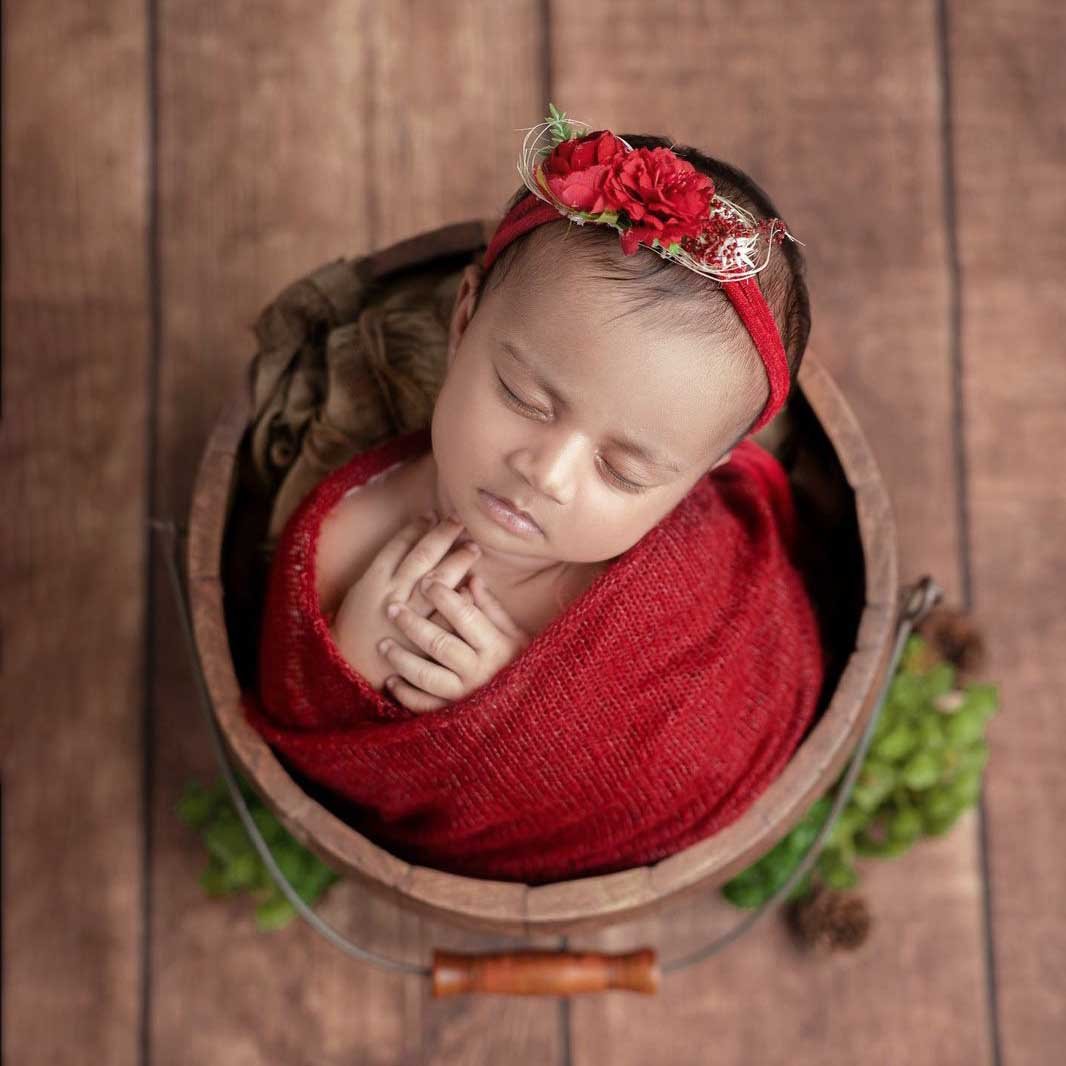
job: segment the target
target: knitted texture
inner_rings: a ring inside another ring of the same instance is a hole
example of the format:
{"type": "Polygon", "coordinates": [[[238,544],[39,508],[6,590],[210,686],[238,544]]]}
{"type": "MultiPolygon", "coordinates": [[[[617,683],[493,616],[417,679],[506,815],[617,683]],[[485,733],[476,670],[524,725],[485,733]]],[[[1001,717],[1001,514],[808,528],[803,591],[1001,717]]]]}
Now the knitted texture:
{"type": "Polygon", "coordinates": [[[430,447],[429,427],[386,440],[329,474],[302,502],[284,529],[271,566],[261,634],[258,693],[242,693],[248,720],[288,764],[346,801],[344,817],[358,830],[402,859],[462,875],[536,884],[615,871],[654,862],[709,836],[737,819],[782,771],[814,718],[825,665],[816,617],[790,550],[797,524],[787,474],[773,455],[748,438],[735,447],[730,461],[705,475],[668,515],[597,576],[524,650],[480,689],[440,709],[419,715],[375,688],[341,656],[318,603],[314,554],[321,522],[347,491],[430,447]]]}

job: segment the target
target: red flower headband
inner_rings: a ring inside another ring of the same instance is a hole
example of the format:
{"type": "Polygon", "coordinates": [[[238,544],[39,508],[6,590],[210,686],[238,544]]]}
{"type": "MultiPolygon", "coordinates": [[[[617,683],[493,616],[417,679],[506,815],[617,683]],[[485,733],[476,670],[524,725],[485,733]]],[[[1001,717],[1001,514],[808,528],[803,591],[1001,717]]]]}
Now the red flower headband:
{"type": "Polygon", "coordinates": [[[766,266],[772,245],[792,237],[780,219],[755,220],[750,213],[715,193],[713,181],[666,147],[635,149],[606,129],[577,136],[572,126],[590,127],[561,115],[550,103],[550,119],[528,131],[517,168],[530,192],[511,209],[496,229],[482,260],[485,272],[509,243],[538,225],[565,217],[582,226],[587,221],[610,225],[619,231],[623,254],[634,255],[641,245],[696,272],[719,280],[756,345],[769,379],[770,395],[751,432],[759,430],[777,414],[787,398],[790,382],[787,359],[780,334],[754,275],[766,266]],[[766,260],[757,267],[752,259],[760,242],[766,243],[766,260]]]}

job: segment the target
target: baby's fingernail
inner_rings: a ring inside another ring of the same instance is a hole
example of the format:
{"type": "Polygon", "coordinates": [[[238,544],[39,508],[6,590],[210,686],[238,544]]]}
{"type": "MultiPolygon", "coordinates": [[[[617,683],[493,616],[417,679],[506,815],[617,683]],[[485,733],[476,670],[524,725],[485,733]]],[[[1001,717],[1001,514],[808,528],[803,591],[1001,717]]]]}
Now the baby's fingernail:
{"type": "Polygon", "coordinates": [[[392,602],[386,609],[386,614],[390,619],[394,619],[401,611],[401,605],[392,602]]]}
{"type": "Polygon", "coordinates": [[[472,554],[476,555],[476,556],[480,555],[482,551],[479,545],[475,542],[470,542],[468,547],[472,554]]]}

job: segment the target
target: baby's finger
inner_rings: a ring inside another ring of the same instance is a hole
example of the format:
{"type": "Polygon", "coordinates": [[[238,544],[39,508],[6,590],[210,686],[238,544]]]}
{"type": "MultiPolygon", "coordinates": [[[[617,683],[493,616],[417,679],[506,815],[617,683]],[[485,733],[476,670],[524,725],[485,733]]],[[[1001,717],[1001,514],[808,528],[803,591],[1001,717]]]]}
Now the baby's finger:
{"type": "Polygon", "coordinates": [[[499,630],[477,606],[474,602],[466,600],[455,590],[434,581],[421,590],[452,623],[458,636],[479,654],[498,640],[499,630]]]}
{"type": "Polygon", "coordinates": [[[379,550],[373,561],[372,565],[388,575],[393,575],[409,553],[436,524],[436,516],[430,521],[426,515],[420,515],[401,526],[386,542],[379,550]]]}
{"type": "MultiPolygon", "coordinates": [[[[453,550],[424,576],[430,580],[438,580],[450,588],[456,588],[469,572],[471,567],[481,554],[480,546],[471,541],[453,550]]],[[[433,611],[433,604],[421,592],[420,582],[410,593],[409,605],[425,617],[433,611]]]]}
{"type": "Polygon", "coordinates": [[[464,528],[461,522],[446,517],[424,533],[417,543],[410,547],[406,555],[395,569],[394,580],[404,595],[409,595],[415,584],[424,574],[439,563],[448,553],[454,541],[464,528]]]}
{"type": "Polygon", "coordinates": [[[472,565],[481,556],[481,547],[472,541],[468,541],[461,546],[455,547],[426,575],[419,575],[438,579],[450,587],[455,588],[467,573],[472,565]]]}
{"type": "Polygon", "coordinates": [[[474,666],[475,654],[456,634],[447,632],[401,603],[394,603],[388,608],[387,613],[397,626],[419,650],[425,652],[434,662],[451,670],[461,677],[474,666]]]}
{"type": "Polygon", "coordinates": [[[411,651],[396,642],[389,641],[384,649],[379,643],[379,650],[397,672],[410,682],[429,694],[445,698],[456,698],[461,694],[462,682],[454,672],[411,651]]]}
{"type": "Polygon", "coordinates": [[[402,704],[417,713],[425,713],[446,706],[448,701],[430,695],[416,688],[397,675],[393,675],[385,680],[387,691],[402,704]]]}
{"type": "MultiPolygon", "coordinates": [[[[429,621],[439,626],[446,631],[455,634],[455,630],[448,619],[442,614],[438,610],[434,609],[432,614],[428,618],[429,621]]],[[[465,586],[457,590],[460,596],[462,596],[465,602],[472,603],[473,599],[472,595],[468,587],[465,586]]]]}

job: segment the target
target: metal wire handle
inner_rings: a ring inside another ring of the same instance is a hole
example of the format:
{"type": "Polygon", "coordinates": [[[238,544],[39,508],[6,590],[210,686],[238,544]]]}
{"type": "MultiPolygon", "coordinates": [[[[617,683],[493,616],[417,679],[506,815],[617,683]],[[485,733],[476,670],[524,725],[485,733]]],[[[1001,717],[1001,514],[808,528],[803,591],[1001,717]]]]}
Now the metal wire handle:
{"type": "MultiPolygon", "coordinates": [[[[348,955],[384,968],[426,977],[434,975],[432,966],[395,959],[356,945],[323,919],[305,903],[279,867],[251,815],[225,751],[223,739],[214,714],[192,628],[191,613],[181,575],[181,554],[178,547],[179,538],[186,534],[171,520],[148,518],[150,529],[169,534],[170,543],[165,558],[202,710],[207,721],[219,765],[242,824],[275,883],[302,918],[325,938],[348,955]]],[[[850,795],[882,711],[889,686],[910,633],[943,597],[944,591],[928,574],[903,590],[891,660],[878,693],[876,705],[841,782],[827,817],[803,858],[786,881],[754,911],[721,936],[695,952],[661,964],[663,974],[680,971],[723,949],[746,932],[767,912],[776,906],[811,867],[850,795]]]]}

